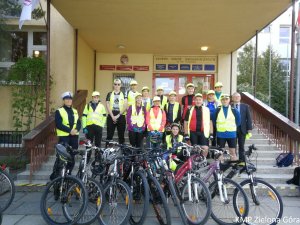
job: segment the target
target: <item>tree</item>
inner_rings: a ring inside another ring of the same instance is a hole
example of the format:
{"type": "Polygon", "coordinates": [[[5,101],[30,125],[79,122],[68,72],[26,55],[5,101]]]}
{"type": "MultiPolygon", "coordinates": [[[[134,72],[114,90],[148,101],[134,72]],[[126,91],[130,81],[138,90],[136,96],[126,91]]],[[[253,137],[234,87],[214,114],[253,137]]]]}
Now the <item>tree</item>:
{"type": "MultiPolygon", "coordinates": [[[[285,98],[286,94],[285,81],[286,80],[285,73],[280,62],[280,58],[278,54],[269,46],[266,51],[262,52],[262,54],[258,55],[257,62],[257,72],[256,93],[256,97],[265,103],[269,105],[269,72],[270,54],[271,56],[271,107],[282,114],[286,113],[285,112],[285,98]]],[[[238,55],[238,71],[239,73],[237,78],[238,88],[239,91],[246,91],[253,94],[252,80],[254,53],[255,50],[252,44],[246,44],[243,49],[238,55]]]]}
{"type": "Polygon", "coordinates": [[[37,119],[44,119],[45,115],[46,77],[46,65],[42,58],[30,58],[24,57],[12,66],[9,73],[8,82],[13,88],[13,94],[12,92],[13,99],[12,104],[13,112],[13,116],[14,126],[17,131],[28,131],[32,128],[36,126],[37,119]]]}

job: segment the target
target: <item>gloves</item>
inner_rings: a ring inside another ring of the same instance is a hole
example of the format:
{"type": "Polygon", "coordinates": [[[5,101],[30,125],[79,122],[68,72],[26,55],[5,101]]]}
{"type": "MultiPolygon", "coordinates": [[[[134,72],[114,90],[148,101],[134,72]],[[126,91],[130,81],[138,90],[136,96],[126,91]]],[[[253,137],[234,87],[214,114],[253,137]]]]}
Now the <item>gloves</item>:
{"type": "Polygon", "coordinates": [[[88,132],[87,128],[84,128],[83,131],[84,134],[88,134],[88,132]]]}
{"type": "Polygon", "coordinates": [[[247,133],[246,136],[246,140],[250,139],[252,137],[252,133],[247,133]]]}

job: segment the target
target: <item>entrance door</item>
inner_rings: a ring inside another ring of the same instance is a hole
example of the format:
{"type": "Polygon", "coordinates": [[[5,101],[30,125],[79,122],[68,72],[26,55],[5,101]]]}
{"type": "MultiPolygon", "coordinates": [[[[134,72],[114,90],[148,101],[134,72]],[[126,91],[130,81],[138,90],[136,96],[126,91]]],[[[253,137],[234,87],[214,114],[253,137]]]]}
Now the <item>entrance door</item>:
{"type": "Polygon", "coordinates": [[[195,93],[200,93],[204,95],[204,98],[206,98],[206,94],[208,90],[213,89],[214,89],[214,74],[170,74],[172,73],[164,74],[160,74],[156,73],[152,75],[154,80],[153,85],[153,92],[155,96],[155,91],[158,86],[162,86],[164,89],[164,95],[168,95],[169,92],[173,90],[176,91],[177,95],[177,101],[181,101],[182,96],[186,95],[186,85],[189,83],[193,83],[195,86],[195,93]]]}

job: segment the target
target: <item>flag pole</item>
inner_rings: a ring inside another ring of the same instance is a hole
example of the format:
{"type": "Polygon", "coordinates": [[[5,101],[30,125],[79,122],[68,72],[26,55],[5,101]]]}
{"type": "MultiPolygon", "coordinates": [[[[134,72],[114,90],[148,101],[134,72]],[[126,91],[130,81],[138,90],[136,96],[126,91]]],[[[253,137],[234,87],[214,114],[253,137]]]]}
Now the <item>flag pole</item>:
{"type": "Polygon", "coordinates": [[[298,8],[297,26],[297,58],[296,65],[297,70],[296,77],[296,86],[295,103],[295,122],[298,126],[299,124],[299,107],[300,101],[299,103],[300,93],[300,56],[300,3],[299,1],[298,8]]]}

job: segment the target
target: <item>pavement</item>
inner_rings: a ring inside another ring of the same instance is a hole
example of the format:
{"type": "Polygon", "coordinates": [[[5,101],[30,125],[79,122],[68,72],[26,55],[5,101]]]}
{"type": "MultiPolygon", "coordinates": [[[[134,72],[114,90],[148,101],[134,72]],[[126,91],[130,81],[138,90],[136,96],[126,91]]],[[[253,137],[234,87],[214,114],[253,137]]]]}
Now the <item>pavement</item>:
{"type": "MultiPolygon", "coordinates": [[[[40,201],[42,193],[41,191],[37,192],[16,192],[14,200],[10,207],[3,213],[3,218],[2,225],[46,225],[46,223],[43,219],[40,213],[40,201]]],[[[283,218],[279,224],[284,225],[282,224],[300,225],[300,197],[283,197],[284,209],[283,218]]],[[[182,223],[179,217],[176,209],[173,206],[171,209],[172,221],[172,225],[178,225],[182,223]]],[[[159,225],[153,213],[149,213],[146,220],[144,224],[147,225],[159,225]]],[[[211,219],[205,224],[210,225],[216,225],[216,223],[211,219]]],[[[97,221],[93,225],[99,224],[97,221]]]]}

